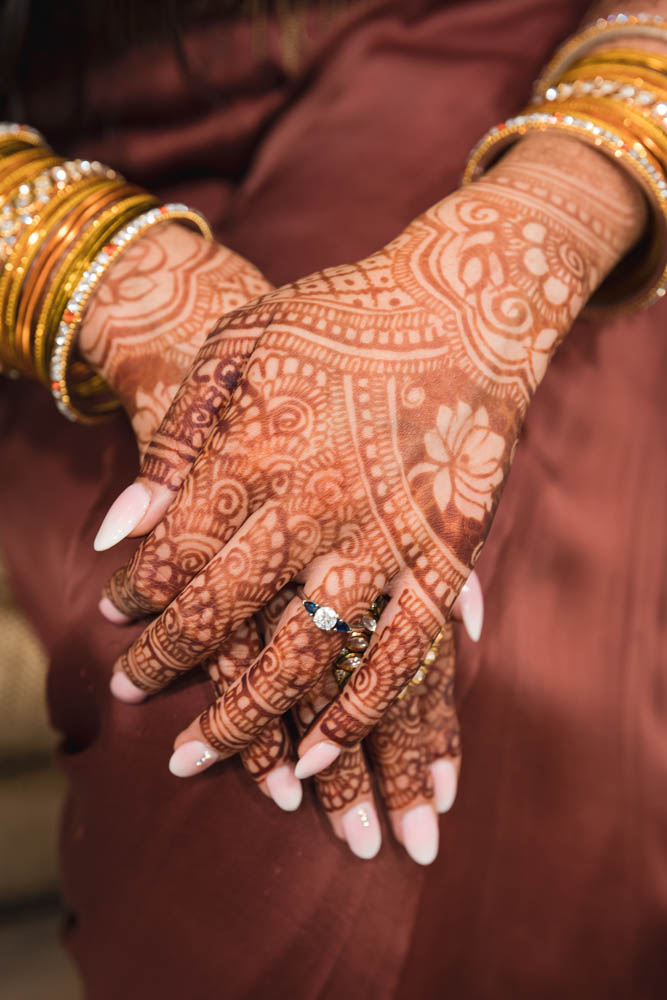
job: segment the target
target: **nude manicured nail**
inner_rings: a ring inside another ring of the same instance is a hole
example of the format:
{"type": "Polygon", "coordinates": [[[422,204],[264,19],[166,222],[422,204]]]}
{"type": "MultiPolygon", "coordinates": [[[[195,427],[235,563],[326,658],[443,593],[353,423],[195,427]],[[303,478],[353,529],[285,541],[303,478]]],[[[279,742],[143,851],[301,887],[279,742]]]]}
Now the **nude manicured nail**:
{"type": "Polygon", "coordinates": [[[139,703],[143,701],[148,697],[147,693],[131,682],[127,675],[121,671],[117,671],[112,676],[110,682],[110,689],[112,694],[119,700],[129,703],[139,703]]]}
{"type": "Polygon", "coordinates": [[[103,596],[98,605],[98,609],[102,615],[110,622],[114,624],[128,624],[132,619],[116,608],[108,597],[103,596]]]}
{"type": "Polygon", "coordinates": [[[364,859],[370,859],[376,856],[381,846],[381,832],[376,812],[372,804],[364,802],[349,810],[342,818],[342,825],[346,840],[352,852],[358,857],[364,859]]]}
{"type": "Polygon", "coordinates": [[[448,760],[437,760],[431,766],[431,771],[433,776],[436,808],[438,813],[447,812],[452,806],[456,797],[457,785],[457,773],[454,764],[448,760]]]}
{"type": "Polygon", "coordinates": [[[275,803],[282,809],[286,811],[294,811],[300,806],[303,795],[303,787],[301,783],[295,776],[293,765],[283,765],[268,774],[266,778],[267,787],[275,803]]]}
{"type": "Polygon", "coordinates": [[[342,751],[342,747],[326,742],[320,742],[311,747],[297,763],[295,769],[295,774],[297,778],[302,780],[315,774],[323,770],[334,762],[342,751]]]}
{"type": "Polygon", "coordinates": [[[429,865],[434,861],[438,853],[439,833],[436,814],[430,805],[421,805],[407,812],[403,818],[402,829],[405,848],[412,859],[420,865],[429,865]]]}
{"type": "Polygon", "coordinates": [[[205,770],[221,758],[219,753],[200,741],[190,741],[183,744],[174,751],[169,762],[169,769],[172,774],[178,777],[189,777],[205,770]]]}
{"type": "Polygon", "coordinates": [[[483,605],[483,596],[479,579],[475,573],[471,573],[463,587],[458,599],[465,629],[472,641],[477,642],[481,636],[484,612],[483,605]]]}
{"type": "Polygon", "coordinates": [[[147,489],[139,483],[133,483],[120,494],[109,509],[99,529],[93,544],[95,551],[103,551],[109,549],[127,536],[142,520],[149,506],[151,496],[147,489]]]}

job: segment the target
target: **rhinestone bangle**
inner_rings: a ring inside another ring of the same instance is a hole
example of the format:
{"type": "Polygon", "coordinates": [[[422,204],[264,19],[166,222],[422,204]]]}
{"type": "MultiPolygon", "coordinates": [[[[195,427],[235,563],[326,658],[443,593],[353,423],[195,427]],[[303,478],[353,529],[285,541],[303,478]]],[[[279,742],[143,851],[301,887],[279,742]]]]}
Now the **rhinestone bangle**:
{"type": "Polygon", "coordinates": [[[651,84],[642,79],[638,84],[636,76],[635,83],[629,83],[630,76],[627,80],[619,79],[608,79],[598,76],[593,80],[576,79],[571,81],[564,81],[549,89],[543,98],[537,98],[535,103],[547,101],[556,106],[562,102],[574,98],[585,97],[590,98],[613,97],[646,114],[647,117],[664,130],[667,129],[667,81],[665,81],[665,90],[661,93],[651,88],[651,84]]]}
{"type": "Polygon", "coordinates": [[[19,141],[33,145],[40,145],[47,146],[46,141],[42,135],[35,129],[22,123],[8,122],[0,122],[0,143],[9,139],[19,141]]]}
{"type": "Polygon", "coordinates": [[[618,13],[604,18],[600,18],[593,24],[572,36],[561,45],[545,67],[534,85],[534,92],[539,95],[544,95],[545,91],[556,82],[569,67],[603,37],[632,37],[655,38],[667,42],[667,25],[662,17],[658,15],[645,13],[632,14],[618,13]]]}
{"type": "Polygon", "coordinates": [[[88,177],[104,177],[108,179],[118,179],[116,172],[96,161],[72,160],[59,163],[41,171],[37,176],[19,183],[2,204],[0,211],[0,261],[8,258],[22,231],[39,218],[39,213],[57,193],[67,188],[70,184],[88,177]]]}
{"type": "Polygon", "coordinates": [[[192,223],[206,240],[213,239],[210,227],[202,215],[182,204],[171,203],[150,210],[140,215],[117,232],[97,255],[83,273],[68,301],[57,331],[53,353],[50,360],[51,390],[59,411],[70,420],[92,421],[91,415],[80,411],[73,403],[68,382],[68,368],[78,331],[83,320],[87,306],[94,290],[109,266],[130,244],[155,225],[171,220],[192,223]]]}
{"type": "Polygon", "coordinates": [[[491,128],[479,141],[471,151],[462,179],[462,184],[467,184],[481,176],[485,169],[511,144],[529,132],[555,130],[574,136],[593,146],[627,168],[646,195],[652,210],[650,214],[652,226],[650,252],[646,258],[651,266],[651,273],[647,275],[639,268],[617,274],[615,269],[591,298],[587,308],[598,307],[628,310],[645,307],[665,295],[667,287],[667,181],[658,163],[638,140],[627,141],[601,121],[555,112],[535,112],[516,116],[491,128]]]}

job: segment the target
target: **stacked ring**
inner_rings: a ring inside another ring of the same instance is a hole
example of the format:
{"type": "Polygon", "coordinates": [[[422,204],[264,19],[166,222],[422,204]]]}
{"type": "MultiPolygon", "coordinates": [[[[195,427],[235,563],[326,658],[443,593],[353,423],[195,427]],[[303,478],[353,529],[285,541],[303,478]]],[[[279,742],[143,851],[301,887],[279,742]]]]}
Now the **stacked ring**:
{"type": "Polygon", "coordinates": [[[375,631],[380,616],[389,601],[389,596],[382,595],[373,602],[367,613],[358,620],[352,623],[346,638],[345,645],[336,659],[333,669],[335,679],[341,689],[345,686],[351,675],[362,663],[364,654],[375,631]]]}

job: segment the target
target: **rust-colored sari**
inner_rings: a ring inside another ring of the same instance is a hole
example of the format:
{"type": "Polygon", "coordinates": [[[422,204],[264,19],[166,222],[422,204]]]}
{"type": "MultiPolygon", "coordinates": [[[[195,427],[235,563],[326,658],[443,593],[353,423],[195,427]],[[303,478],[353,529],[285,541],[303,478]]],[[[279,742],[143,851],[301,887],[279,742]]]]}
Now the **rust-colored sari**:
{"type": "MultiPolygon", "coordinates": [[[[581,321],[558,354],[530,410],[512,475],[479,567],[486,598],[486,627],[478,648],[458,633],[464,755],[459,799],[441,823],[442,851],[432,868],[419,869],[386,833],[380,857],[359,862],[333,836],[310,796],[297,815],[286,815],[259,794],[236,760],[186,783],[166,771],[173,737],[211,697],[207,682],[199,676],[138,708],[112,701],[107,688],[112,661],[136,630],[117,630],[95,610],[103,580],[131,552],[133,542],[96,556],[91,542],[107,506],[136,470],[130,426],[120,417],[94,430],[61,421],[43,390],[22,382],[4,382],[0,394],[0,532],[16,589],[51,655],[49,696],[53,720],[64,734],[60,759],[72,785],[62,839],[63,885],[72,915],[65,935],[93,1000],[242,1000],[328,1000],[465,998],[469,1000],[659,998],[667,977],[667,744],[665,538],[667,499],[666,435],[667,315],[665,303],[641,315],[598,324],[581,321]]],[[[186,48],[199,80],[184,77],[171,50],[142,45],[87,76],[85,119],[75,131],[66,126],[58,80],[44,80],[25,112],[61,152],[101,158],[164,196],[183,198],[208,213],[221,240],[252,259],[277,285],[320,267],[362,257],[395,235],[412,217],[456,186],[468,149],[488,126],[520,106],[550,50],[583,18],[587,0],[481,0],[361,5],[342,15],[310,46],[299,72],[288,77],[272,43],[253,51],[248,25],[230,20],[190,30],[186,48]]]]}

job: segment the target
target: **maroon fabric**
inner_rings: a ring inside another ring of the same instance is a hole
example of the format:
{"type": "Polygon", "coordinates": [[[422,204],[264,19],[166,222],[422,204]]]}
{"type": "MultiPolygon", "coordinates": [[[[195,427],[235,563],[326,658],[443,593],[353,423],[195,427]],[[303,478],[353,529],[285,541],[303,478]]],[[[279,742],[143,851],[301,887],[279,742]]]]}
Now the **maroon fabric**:
{"type": "MultiPolygon", "coordinates": [[[[136,471],[131,433],[121,417],[95,430],[58,419],[44,391],[22,383],[6,383],[0,401],[0,528],[18,593],[50,652],[49,698],[53,720],[64,734],[60,759],[72,784],[61,846],[66,895],[72,914],[66,936],[93,1000],[241,998],[307,1000],[462,997],[468,1000],[661,998],[667,973],[667,700],[665,686],[665,514],[667,495],[664,379],[667,361],[664,306],[598,326],[581,321],[557,356],[532,406],[513,471],[479,569],[486,597],[485,634],[476,648],[458,631],[463,688],[464,763],[458,802],[441,824],[442,853],[428,871],[411,863],[388,835],[376,861],[359,862],[333,837],[310,797],[297,815],[285,815],[259,794],[235,761],[185,783],[166,770],[173,736],[210,697],[206,683],[196,678],[138,708],[111,701],[107,686],[112,660],[135,632],[106,625],[95,611],[101,584],[133,545],[95,556],[91,542],[106,507],[136,471]]],[[[223,24],[191,32],[187,50],[211,89],[186,82],[171,54],[144,47],[114,66],[100,66],[87,84],[89,115],[75,131],[65,127],[57,86],[36,93],[26,115],[63,151],[99,157],[166,195],[179,195],[211,214],[220,238],[255,261],[275,283],[369,253],[456,185],[468,148],[489,124],[520,106],[542,62],[585,13],[585,1],[464,0],[452,4],[363,5],[337,21],[294,79],[283,72],[273,46],[256,56],[244,26],[223,24]]]]}

